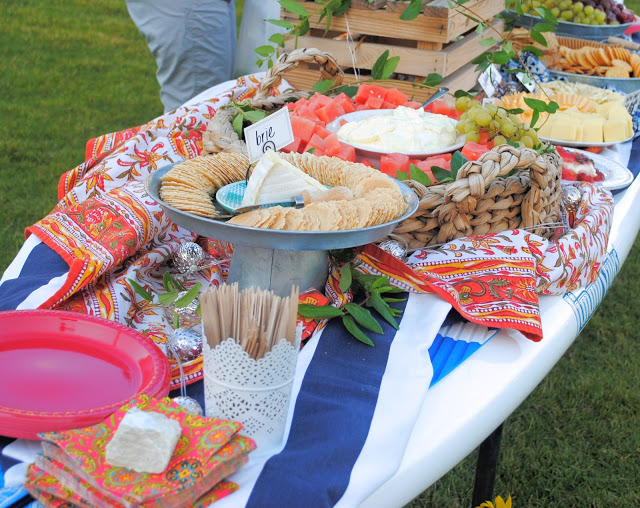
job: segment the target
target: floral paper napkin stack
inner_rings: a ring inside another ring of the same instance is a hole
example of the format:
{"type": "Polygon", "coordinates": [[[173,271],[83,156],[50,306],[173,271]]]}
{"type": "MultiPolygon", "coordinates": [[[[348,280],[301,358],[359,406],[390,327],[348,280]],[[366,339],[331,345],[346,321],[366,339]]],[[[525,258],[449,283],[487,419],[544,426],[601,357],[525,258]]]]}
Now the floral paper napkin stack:
{"type": "Polygon", "coordinates": [[[236,490],[238,485],[222,480],[248,462],[248,455],[256,446],[254,441],[237,433],[243,426],[237,422],[192,415],[169,399],[155,400],[142,395],[118,410],[103,422],[91,427],[63,432],[50,432],[39,435],[43,440],[43,452],[29,468],[25,488],[46,507],[57,507],[73,505],[84,507],[107,506],[119,507],[156,506],[160,507],[195,506],[206,506],[236,490]],[[105,462],[105,447],[111,439],[127,410],[134,406],[144,410],[159,412],[178,421],[182,427],[182,433],[167,469],[162,474],[141,473],[125,468],[113,466],[105,462]]]}

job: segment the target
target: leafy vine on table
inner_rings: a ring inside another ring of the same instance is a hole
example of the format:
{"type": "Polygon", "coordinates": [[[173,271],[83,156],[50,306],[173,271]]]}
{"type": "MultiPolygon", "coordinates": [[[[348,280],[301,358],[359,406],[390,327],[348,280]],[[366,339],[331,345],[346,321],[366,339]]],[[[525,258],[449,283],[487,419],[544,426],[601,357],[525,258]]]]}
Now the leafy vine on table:
{"type": "MultiPolygon", "coordinates": [[[[339,317],[347,331],[358,340],[370,346],[374,346],[373,342],[363,330],[363,328],[377,334],[383,334],[383,329],[370,310],[373,310],[393,327],[397,330],[399,326],[396,319],[403,312],[392,307],[390,303],[403,302],[407,298],[398,298],[390,295],[404,292],[404,290],[391,286],[388,277],[371,274],[365,274],[357,270],[360,263],[356,262],[346,262],[339,267],[339,290],[346,295],[349,291],[359,303],[352,302],[346,303],[342,309],[329,305],[320,306],[305,304],[298,305],[298,313],[304,317],[314,319],[331,319],[339,317]]],[[[347,249],[343,251],[332,251],[334,264],[340,264],[339,258],[351,250],[347,249]]]]}

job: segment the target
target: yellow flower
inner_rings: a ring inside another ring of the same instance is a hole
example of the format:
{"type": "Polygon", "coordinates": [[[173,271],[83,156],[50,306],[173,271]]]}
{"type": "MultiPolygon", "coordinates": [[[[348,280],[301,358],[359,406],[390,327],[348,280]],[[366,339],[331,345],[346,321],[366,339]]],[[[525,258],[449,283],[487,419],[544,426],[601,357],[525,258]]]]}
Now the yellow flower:
{"type": "Polygon", "coordinates": [[[495,505],[490,501],[484,502],[476,508],[512,508],[512,500],[510,494],[506,502],[502,498],[501,496],[498,496],[495,501],[495,505]]]}

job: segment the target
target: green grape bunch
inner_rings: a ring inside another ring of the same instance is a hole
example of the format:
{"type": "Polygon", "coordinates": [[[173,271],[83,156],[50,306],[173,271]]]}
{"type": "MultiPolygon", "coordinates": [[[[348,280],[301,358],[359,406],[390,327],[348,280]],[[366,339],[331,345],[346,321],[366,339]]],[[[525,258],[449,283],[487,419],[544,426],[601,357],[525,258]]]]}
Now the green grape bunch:
{"type": "Polygon", "coordinates": [[[517,116],[507,110],[492,103],[487,104],[483,106],[479,101],[467,96],[460,96],[456,100],[455,106],[457,110],[463,112],[456,127],[459,132],[465,135],[466,141],[480,142],[482,132],[488,132],[489,138],[493,143],[493,147],[508,143],[518,147],[534,148],[538,143],[538,133],[526,123],[521,122],[517,116]]]}
{"type": "Polygon", "coordinates": [[[540,15],[535,9],[542,7],[546,7],[560,21],[570,22],[588,25],[615,25],[635,22],[635,16],[633,11],[616,2],[615,0],[580,0],[576,1],[568,0],[522,0],[522,11],[526,14],[530,14],[536,16],[540,15]]]}

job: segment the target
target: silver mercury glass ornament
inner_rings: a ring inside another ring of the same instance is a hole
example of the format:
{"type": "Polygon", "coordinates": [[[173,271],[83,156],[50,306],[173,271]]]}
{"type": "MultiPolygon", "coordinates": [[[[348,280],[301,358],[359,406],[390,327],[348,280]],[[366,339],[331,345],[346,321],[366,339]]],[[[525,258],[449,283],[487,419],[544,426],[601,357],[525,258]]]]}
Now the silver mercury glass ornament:
{"type": "Polygon", "coordinates": [[[188,412],[197,416],[203,416],[203,410],[198,401],[190,397],[181,395],[179,396],[173,397],[172,401],[181,406],[188,412]]]}
{"type": "Polygon", "coordinates": [[[576,187],[572,185],[566,185],[562,187],[562,196],[563,202],[568,211],[574,212],[574,213],[578,211],[580,204],[582,200],[582,192],[576,187]]]}
{"type": "Polygon", "coordinates": [[[188,243],[180,244],[173,256],[173,264],[177,271],[182,274],[189,273],[194,273],[198,271],[205,260],[205,254],[202,248],[197,244],[193,242],[186,242],[188,243]]]}
{"type": "Polygon", "coordinates": [[[380,248],[385,251],[397,258],[402,262],[406,262],[407,258],[407,251],[406,247],[396,240],[391,239],[381,242],[379,245],[380,248]]]}
{"type": "Polygon", "coordinates": [[[167,346],[177,360],[181,362],[186,362],[194,360],[202,354],[202,336],[196,331],[191,328],[177,328],[168,339],[167,346]]]}
{"type": "MultiPolygon", "coordinates": [[[[171,310],[177,314],[178,314],[181,319],[185,319],[191,321],[197,322],[201,320],[200,319],[197,313],[197,309],[199,304],[199,296],[196,296],[189,304],[183,307],[176,307],[174,303],[171,307],[171,310]]],[[[188,291],[180,291],[176,300],[176,301],[186,295],[188,291]]]]}
{"type": "Polygon", "coordinates": [[[202,352],[202,339],[201,335],[191,329],[185,328],[175,330],[167,342],[167,349],[176,360],[179,368],[180,376],[180,395],[172,399],[175,403],[181,406],[189,413],[199,416],[203,416],[203,410],[198,401],[186,395],[186,381],[182,364],[187,361],[197,358],[202,352]]]}

